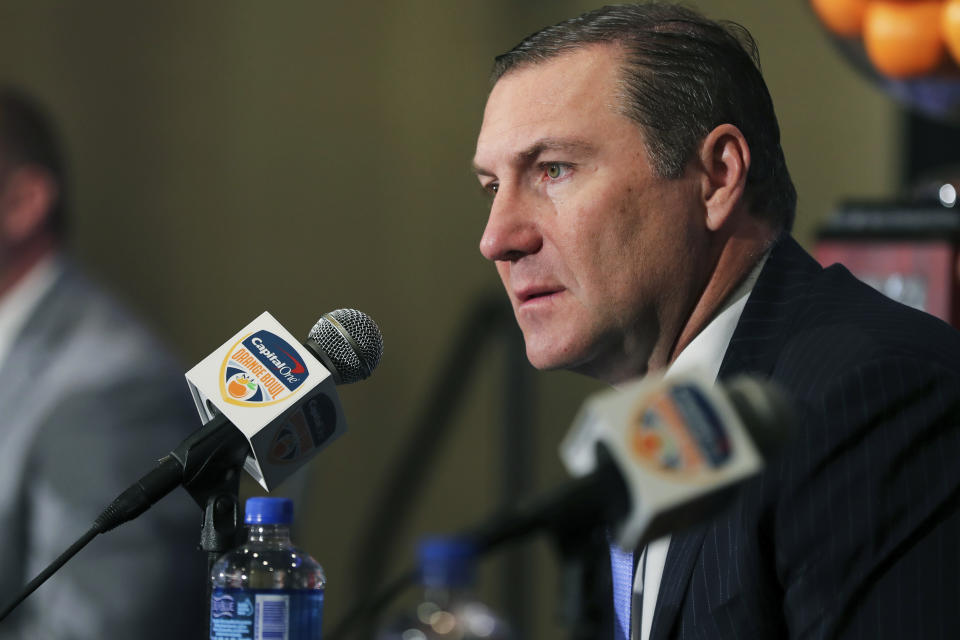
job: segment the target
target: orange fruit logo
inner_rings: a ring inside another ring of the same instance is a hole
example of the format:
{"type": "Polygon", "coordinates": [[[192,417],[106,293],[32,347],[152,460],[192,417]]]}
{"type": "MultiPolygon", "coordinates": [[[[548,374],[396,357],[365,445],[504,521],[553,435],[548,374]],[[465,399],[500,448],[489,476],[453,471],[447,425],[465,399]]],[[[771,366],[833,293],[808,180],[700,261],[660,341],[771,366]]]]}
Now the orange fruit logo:
{"type": "Polygon", "coordinates": [[[233,397],[239,399],[245,398],[253,393],[257,388],[257,384],[249,377],[245,374],[241,373],[233,377],[229,382],[227,386],[228,393],[233,397]]]}

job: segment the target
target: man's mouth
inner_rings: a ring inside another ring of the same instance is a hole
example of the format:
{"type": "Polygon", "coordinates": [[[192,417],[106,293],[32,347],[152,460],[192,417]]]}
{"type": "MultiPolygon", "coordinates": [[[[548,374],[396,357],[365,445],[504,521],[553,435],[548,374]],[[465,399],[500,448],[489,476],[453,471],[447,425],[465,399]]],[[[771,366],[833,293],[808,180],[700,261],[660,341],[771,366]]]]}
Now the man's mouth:
{"type": "Polygon", "coordinates": [[[548,298],[557,294],[564,290],[562,287],[550,286],[552,287],[536,286],[534,287],[527,287],[516,291],[515,294],[518,300],[521,305],[538,300],[548,298]]]}

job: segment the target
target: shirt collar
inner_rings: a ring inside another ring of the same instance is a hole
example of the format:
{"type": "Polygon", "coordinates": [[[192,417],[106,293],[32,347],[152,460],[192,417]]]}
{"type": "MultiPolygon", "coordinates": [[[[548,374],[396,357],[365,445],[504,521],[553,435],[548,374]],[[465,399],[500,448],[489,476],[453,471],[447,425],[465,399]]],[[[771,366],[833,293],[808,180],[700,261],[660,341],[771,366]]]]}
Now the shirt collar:
{"type": "Polygon", "coordinates": [[[666,371],[666,376],[678,375],[697,374],[709,380],[716,380],[726,351],[750,294],[769,255],[769,251],[761,259],[735,291],[727,299],[719,312],[676,358],[666,371]]]}
{"type": "Polygon", "coordinates": [[[39,262],[0,299],[0,364],[4,361],[15,343],[24,326],[44,295],[50,290],[63,268],[61,261],[54,256],[48,256],[39,262]]]}

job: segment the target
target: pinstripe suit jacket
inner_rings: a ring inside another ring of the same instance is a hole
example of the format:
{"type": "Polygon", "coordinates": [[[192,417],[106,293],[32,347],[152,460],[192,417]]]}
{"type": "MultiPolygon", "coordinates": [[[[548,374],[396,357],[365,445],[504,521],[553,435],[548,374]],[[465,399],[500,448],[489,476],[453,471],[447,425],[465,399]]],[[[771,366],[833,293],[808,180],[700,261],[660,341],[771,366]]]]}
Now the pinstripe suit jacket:
{"type": "Polygon", "coordinates": [[[855,279],[840,265],[823,269],[787,235],[775,247],[749,299],[723,361],[720,379],[746,372],[774,379],[792,394],[800,416],[798,433],[758,480],[744,487],[733,507],[710,525],[672,537],[653,621],[651,639],[684,638],[960,638],[960,490],[960,334],[938,320],[890,301],[855,279]]]}

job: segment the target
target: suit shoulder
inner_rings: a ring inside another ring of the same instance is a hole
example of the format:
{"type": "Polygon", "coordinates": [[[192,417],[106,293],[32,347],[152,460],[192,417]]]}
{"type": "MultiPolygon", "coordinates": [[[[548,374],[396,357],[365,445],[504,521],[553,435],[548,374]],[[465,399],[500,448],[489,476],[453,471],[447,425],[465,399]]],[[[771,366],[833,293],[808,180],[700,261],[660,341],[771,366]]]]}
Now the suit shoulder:
{"type": "Polygon", "coordinates": [[[911,361],[942,370],[944,374],[960,376],[960,332],[936,317],[894,301],[855,278],[842,265],[834,265],[825,269],[810,283],[778,361],[777,368],[810,369],[824,376],[841,375],[846,371],[871,362],[911,361]]]}
{"type": "Polygon", "coordinates": [[[113,379],[116,375],[139,377],[171,376],[181,368],[168,349],[144,323],[112,294],[79,272],[71,271],[58,284],[52,295],[37,311],[37,325],[32,329],[39,343],[46,343],[51,356],[55,357],[61,370],[68,370],[80,367],[102,381],[113,379]]]}

